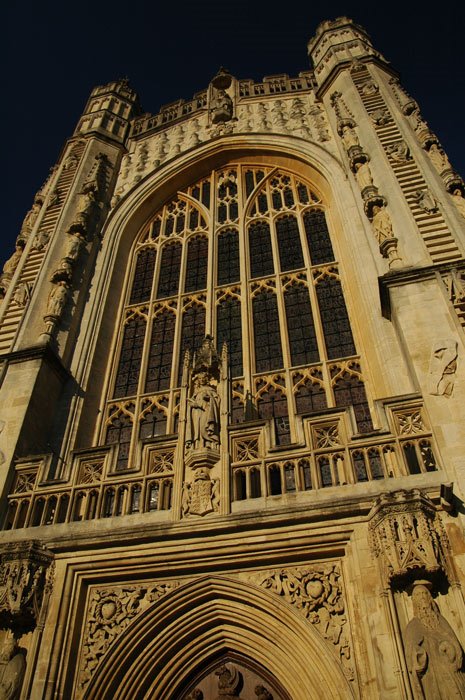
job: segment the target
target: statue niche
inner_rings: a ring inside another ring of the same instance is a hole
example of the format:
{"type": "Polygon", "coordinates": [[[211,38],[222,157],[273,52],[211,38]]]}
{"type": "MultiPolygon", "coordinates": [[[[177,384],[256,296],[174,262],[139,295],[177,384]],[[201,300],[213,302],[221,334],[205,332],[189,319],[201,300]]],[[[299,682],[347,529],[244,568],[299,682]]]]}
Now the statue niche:
{"type": "Polygon", "coordinates": [[[200,372],[193,381],[194,388],[192,397],[188,399],[188,405],[186,435],[186,447],[196,449],[200,449],[204,448],[217,450],[219,446],[219,430],[220,426],[219,409],[219,397],[216,389],[210,383],[210,379],[207,372],[200,372]]]}
{"type": "Polygon", "coordinates": [[[194,355],[193,362],[187,359],[183,384],[185,384],[184,395],[185,428],[184,443],[186,479],[183,485],[182,510],[183,516],[192,515],[205,515],[219,510],[219,478],[211,478],[218,465],[220,455],[221,403],[219,389],[222,385],[221,372],[222,361],[217,353],[212,336],[207,335],[200,348],[194,355]],[[189,473],[192,478],[187,478],[189,473]]]}

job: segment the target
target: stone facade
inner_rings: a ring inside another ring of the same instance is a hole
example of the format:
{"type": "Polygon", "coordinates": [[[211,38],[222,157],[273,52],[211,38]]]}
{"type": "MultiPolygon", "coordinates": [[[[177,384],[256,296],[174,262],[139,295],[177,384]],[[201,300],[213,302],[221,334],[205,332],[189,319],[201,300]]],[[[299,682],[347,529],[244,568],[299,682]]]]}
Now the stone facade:
{"type": "Polygon", "coordinates": [[[0,697],[25,700],[133,700],[308,700],[312,698],[465,698],[462,667],[465,644],[463,498],[465,491],[465,185],[395,71],[373,47],[365,30],[346,18],[321,23],[308,47],[313,68],[294,78],[277,74],[257,83],[235,77],[222,67],[202,93],[163,107],[158,115],[143,114],[137,96],[125,80],[95,88],[61,158],[37,194],[1,276],[0,337],[0,477],[3,519],[0,546],[0,697]]]}

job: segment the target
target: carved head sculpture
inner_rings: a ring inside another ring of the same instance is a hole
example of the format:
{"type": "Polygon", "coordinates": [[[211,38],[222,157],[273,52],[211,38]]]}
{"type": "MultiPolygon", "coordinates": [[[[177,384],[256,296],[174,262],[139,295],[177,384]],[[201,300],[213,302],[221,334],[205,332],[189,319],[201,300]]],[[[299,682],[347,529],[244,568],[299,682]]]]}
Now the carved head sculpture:
{"type": "Polygon", "coordinates": [[[414,616],[421,620],[425,626],[433,627],[437,625],[439,612],[430,591],[432,586],[430,582],[422,580],[414,583],[412,594],[412,601],[414,616]]]}

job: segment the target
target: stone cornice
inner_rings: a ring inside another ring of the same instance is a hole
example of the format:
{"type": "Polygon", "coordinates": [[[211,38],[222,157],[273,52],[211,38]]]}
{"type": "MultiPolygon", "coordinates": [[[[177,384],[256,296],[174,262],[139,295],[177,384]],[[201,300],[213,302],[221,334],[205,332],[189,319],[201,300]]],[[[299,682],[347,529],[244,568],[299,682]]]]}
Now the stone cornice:
{"type": "Polygon", "coordinates": [[[421,267],[411,267],[389,272],[378,278],[380,296],[382,313],[385,318],[391,320],[390,288],[410,284],[429,279],[435,278],[438,274],[443,275],[449,273],[455,269],[465,269],[465,259],[456,261],[421,267]]]}
{"type": "Polygon", "coordinates": [[[0,355],[0,363],[6,363],[7,365],[40,360],[46,364],[58,374],[63,381],[67,380],[71,376],[69,370],[64,367],[62,361],[49,344],[41,345],[32,346],[11,352],[0,355]]]}

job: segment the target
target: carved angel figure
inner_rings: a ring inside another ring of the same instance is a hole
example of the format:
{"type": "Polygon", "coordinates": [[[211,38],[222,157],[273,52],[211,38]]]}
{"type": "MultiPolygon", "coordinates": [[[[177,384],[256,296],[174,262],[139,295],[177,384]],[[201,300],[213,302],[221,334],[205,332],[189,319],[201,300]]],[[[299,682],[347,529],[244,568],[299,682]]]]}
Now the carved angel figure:
{"type": "Polygon", "coordinates": [[[215,388],[209,384],[209,378],[208,374],[204,372],[200,372],[196,377],[194,381],[194,389],[192,398],[188,399],[187,431],[186,436],[186,446],[196,449],[203,448],[217,449],[219,444],[220,415],[219,406],[220,400],[217,392],[215,388]]]}
{"type": "Polygon", "coordinates": [[[462,649],[452,628],[444,617],[440,614],[427,586],[427,582],[415,582],[412,597],[414,616],[407,626],[405,633],[407,664],[415,700],[454,700],[465,699],[465,676],[461,670],[463,655],[462,649]]]}

